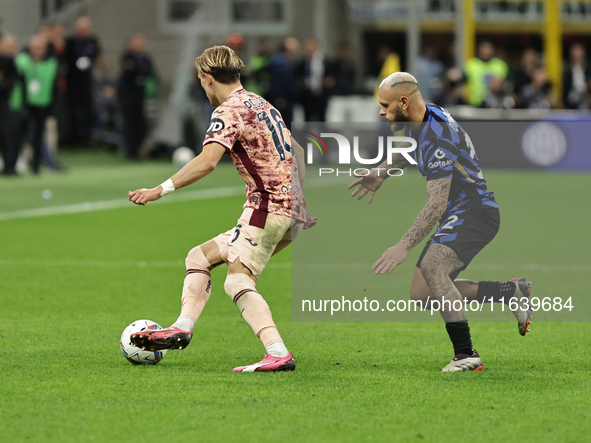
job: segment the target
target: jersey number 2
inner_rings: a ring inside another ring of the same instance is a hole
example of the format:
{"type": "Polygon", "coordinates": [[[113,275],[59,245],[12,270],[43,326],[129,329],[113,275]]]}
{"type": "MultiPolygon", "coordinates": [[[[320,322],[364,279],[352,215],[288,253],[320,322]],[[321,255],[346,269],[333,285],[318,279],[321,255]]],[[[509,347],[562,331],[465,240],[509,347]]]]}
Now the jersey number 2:
{"type": "Polygon", "coordinates": [[[270,112],[273,122],[266,111],[257,112],[257,117],[259,121],[264,122],[271,133],[274,144],[282,162],[286,160],[285,151],[291,153],[291,145],[287,142],[285,140],[283,133],[283,129],[286,129],[286,126],[277,110],[271,107],[270,112]]]}
{"type": "Polygon", "coordinates": [[[442,227],[438,230],[450,229],[453,229],[453,224],[457,222],[459,218],[455,215],[452,215],[447,219],[445,224],[441,226],[442,227]]]}

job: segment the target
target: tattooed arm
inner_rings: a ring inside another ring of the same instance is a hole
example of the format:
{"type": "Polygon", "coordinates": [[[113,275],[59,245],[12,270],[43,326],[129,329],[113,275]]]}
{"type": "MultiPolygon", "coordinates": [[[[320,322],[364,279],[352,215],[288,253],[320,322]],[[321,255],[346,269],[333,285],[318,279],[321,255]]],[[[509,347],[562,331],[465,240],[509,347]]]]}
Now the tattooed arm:
{"type": "Polygon", "coordinates": [[[452,178],[442,178],[444,179],[429,180],[427,184],[428,201],[421,210],[411,227],[399,242],[409,251],[426,237],[431,231],[441,216],[445,211],[449,194],[452,178]]]}
{"type": "Polygon", "coordinates": [[[385,179],[389,177],[387,171],[393,168],[402,169],[409,165],[409,163],[402,154],[397,153],[392,156],[392,164],[388,164],[387,160],[371,171],[368,175],[362,176],[355,174],[355,176],[360,177],[348,186],[348,190],[358,186],[352,193],[351,196],[353,197],[359,194],[357,199],[360,200],[370,191],[369,203],[372,202],[376,191],[380,188],[385,179]]]}
{"type": "Polygon", "coordinates": [[[392,164],[388,165],[387,160],[380,165],[379,165],[377,169],[384,169],[386,170],[392,168],[396,168],[403,169],[410,164],[403,155],[399,153],[396,153],[392,155],[392,164]]]}
{"type": "Polygon", "coordinates": [[[431,180],[427,182],[428,201],[421,210],[411,227],[396,245],[386,250],[372,268],[376,274],[388,274],[394,270],[399,264],[403,262],[410,250],[424,239],[431,231],[441,216],[445,211],[449,194],[452,178],[443,178],[441,179],[431,180]]]}

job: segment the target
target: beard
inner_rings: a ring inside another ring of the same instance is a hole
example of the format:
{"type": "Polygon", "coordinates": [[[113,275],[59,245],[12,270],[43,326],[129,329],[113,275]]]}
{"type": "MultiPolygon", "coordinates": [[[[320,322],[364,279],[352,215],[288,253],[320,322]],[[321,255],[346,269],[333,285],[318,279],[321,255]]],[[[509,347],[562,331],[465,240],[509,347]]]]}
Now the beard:
{"type": "Polygon", "coordinates": [[[391,127],[393,131],[403,130],[406,126],[406,123],[409,122],[409,118],[408,113],[405,113],[401,106],[397,106],[394,111],[394,118],[391,122],[391,127]]]}

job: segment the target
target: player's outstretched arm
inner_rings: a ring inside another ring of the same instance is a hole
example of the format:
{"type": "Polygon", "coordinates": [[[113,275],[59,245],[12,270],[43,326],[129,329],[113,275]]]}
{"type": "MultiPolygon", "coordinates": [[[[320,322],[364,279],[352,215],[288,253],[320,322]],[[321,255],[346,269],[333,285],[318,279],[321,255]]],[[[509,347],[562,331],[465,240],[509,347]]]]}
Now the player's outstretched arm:
{"type": "Polygon", "coordinates": [[[216,142],[212,142],[203,146],[203,149],[201,153],[174,175],[171,178],[176,190],[189,185],[203,178],[213,172],[226,150],[223,146],[216,142]]]}
{"type": "Polygon", "coordinates": [[[129,200],[138,205],[144,205],[148,202],[157,200],[175,190],[189,185],[201,179],[211,173],[216,167],[225,152],[225,148],[217,143],[213,142],[205,145],[201,154],[196,157],[168,180],[162,184],[154,188],[150,189],[142,188],[128,193],[129,200]]]}
{"type": "Polygon", "coordinates": [[[354,174],[358,179],[351,183],[347,188],[350,189],[357,187],[352,193],[350,197],[354,197],[358,195],[357,199],[360,200],[369,193],[370,193],[368,204],[372,202],[376,191],[380,188],[385,179],[389,177],[387,170],[393,168],[402,169],[409,165],[409,162],[400,154],[395,154],[392,158],[392,163],[388,165],[387,161],[383,162],[381,165],[371,171],[368,175],[362,176],[355,173],[354,174]]]}
{"type": "Polygon", "coordinates": [[[354,172],[354,175],[359,178],[350,184],[347,189],[349,189],[356,187],[351,194],[351,198],[359,194],[357,198],[359,201],[370,192],[370,195],[368,203],[372,202],[376,191],[380,188],[385,178],[385,173],[381,167],[381,166],[371,171],[368,175],[360,176],[354,172]]]}
{"type": "Polygon", "coordinates": [[[402,263],[412,248],[422,241],[431,231],[446,209],[452,178],[443,178],[441,179],[431,180],[427,181],[428,201],[421,210],[411,227],[396,245],[387,249],[372,267],[376,274],[389,274],[401,263],[402,263]]]}

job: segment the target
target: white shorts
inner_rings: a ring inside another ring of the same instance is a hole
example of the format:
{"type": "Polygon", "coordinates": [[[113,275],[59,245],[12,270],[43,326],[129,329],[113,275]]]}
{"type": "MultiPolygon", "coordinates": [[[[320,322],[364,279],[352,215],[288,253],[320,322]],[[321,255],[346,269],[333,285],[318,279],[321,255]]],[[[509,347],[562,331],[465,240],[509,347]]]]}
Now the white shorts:
{"type": "Polygon", "coordinates": [[[238,258],[242,264],[248,268],[257,279],[261,274],[276,248],[280,242],[286,240],[290,243],[296,239],[303,229],[303,222],[281,215],[269,213],[263,229],[249,224],[254,210],[248,207],[242,214],[234,228],[217,236],[214,240],[219,248],[221,258],[228,263],[232,263],[238,258]]]}

